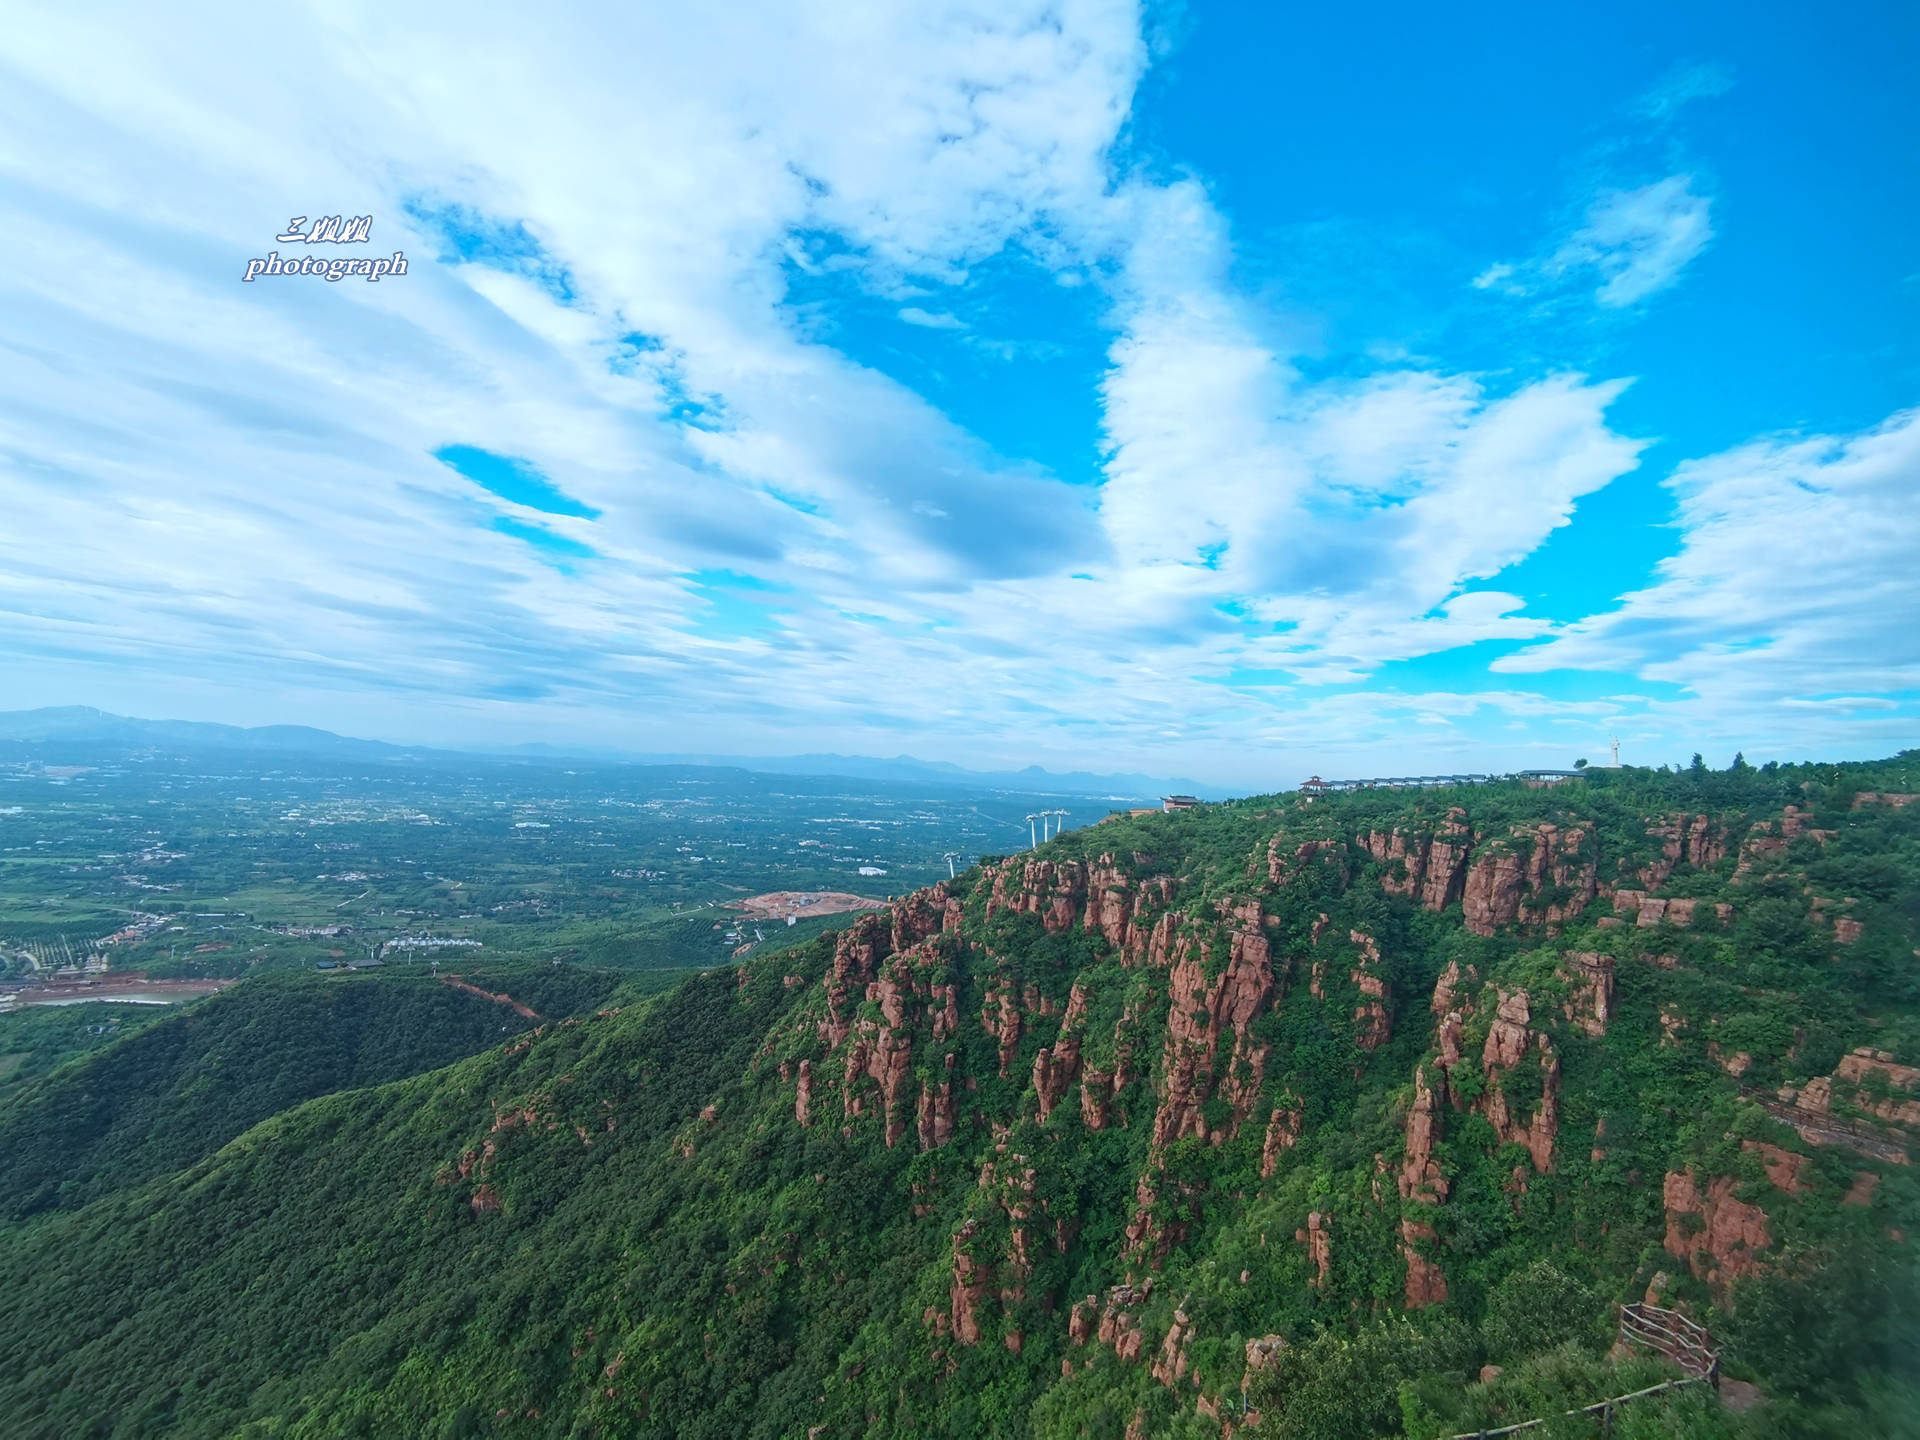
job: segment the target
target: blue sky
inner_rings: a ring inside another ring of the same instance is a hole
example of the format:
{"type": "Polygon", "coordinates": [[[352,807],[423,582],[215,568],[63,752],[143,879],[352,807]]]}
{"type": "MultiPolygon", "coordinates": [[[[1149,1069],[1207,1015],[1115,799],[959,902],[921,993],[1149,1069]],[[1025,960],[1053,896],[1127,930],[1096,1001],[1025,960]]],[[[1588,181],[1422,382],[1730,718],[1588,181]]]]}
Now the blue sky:
{"type": "Polygon", "coordinates": [[[1920,163],[1920,24],[1910,6],[1617,5],[1591,16],[1514,5],[1326,7],[982,0],[969,6],[585,6],[531,26],[515,7],[125,8],[109,26],[62,5],[27,9],[0,44],[0,215],[11,242],[0,286],[0,701],[333,729],[438,744],[540,740],[671,751],[919,753],[969,764],[1148,770],[1255,788],[1321,774],[1566,764],[1619,736],[1629,761],[1872,755],[1914,744],[1920,707],[1920,163]],[[327,254],[408,257],[408,272],[377,282],[241,275],[295,216],[372,215],[372,242],[327,254]]]}

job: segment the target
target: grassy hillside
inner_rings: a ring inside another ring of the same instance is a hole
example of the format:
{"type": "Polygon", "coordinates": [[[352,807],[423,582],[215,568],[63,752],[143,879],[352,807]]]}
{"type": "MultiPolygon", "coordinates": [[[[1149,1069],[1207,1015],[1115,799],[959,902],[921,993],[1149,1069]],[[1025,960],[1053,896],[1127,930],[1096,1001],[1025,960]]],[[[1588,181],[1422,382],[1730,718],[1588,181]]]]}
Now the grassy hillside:
{"type": "MultiPolygon", "coordinates": [[[[489,968],[463,972],[470,990],[421,974],[285,975],[261,978],[162,1019],[138,1015],[125,1031],[79,1060],[14,1089],[0,1106],[0,1213],[19,1218],[50,1207],[70,1208],[196,1162],[260,1120],[321,1094],[382,1083],[436,1068],[535,1026],[544,1015],[563,1016],[594,1005],[621,981],[619,973],[564,967],[489,968]],[[487,994],[506,995],[535,1014],[531,1017],[487,994]]],[[[36,1031],[55,1023],[29,1014],[36,1031]]]]}
{"type": "MultiPolygon", "coordinates": [[[[1920,1189],[1906,1160],[1920,1117],[1920,801],[1920,756],[1880,764],[1696,773],[1600,772],[1566,786],[1280,798],[1106,823],[922,893],[799,949],[698,976],[657,998],[622,995],[431,1072],[287,1107],[220,1148],[183,1146],[172,1170],[0,1231],[0,1408],[20,1435],[391,1436],[1221,1435],[1445,1435],[1549,1413],[1670,1377],[1664,1362],[1611,1352],[1614,1303],[1651,1294],[1704,1320],[1764,1403],[1739,1416],[1696,1388],[1634,1404],[1615,1434],[1887,1436],[1912,1433],[1920,1189]]],[[[0,1183],[21,1194],[11,1147],[0,1147],[0,1183]]]]}

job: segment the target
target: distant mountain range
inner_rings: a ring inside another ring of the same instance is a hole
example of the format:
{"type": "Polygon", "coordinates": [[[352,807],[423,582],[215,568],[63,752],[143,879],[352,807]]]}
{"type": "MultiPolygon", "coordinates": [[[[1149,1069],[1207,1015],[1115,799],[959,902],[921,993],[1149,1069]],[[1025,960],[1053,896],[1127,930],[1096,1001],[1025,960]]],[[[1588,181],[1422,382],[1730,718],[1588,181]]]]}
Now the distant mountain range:
{"type": "Polygon", "coordinates": [[[701,754],[632,754],[601,748],[532,744],[471,751],[448,750],[347,737],[313,727],[289,725],[242,727],[216,723],[124,717],[90,707],[70,706],[0,713],[0,754],[9,749],[88,748],[124,754],[149,750],[306,756],[389,764],[446,765],[465,759],[511,760],[527,763],[579,763],[727,768],[761,773],[841,777],[888,783],[1139,800],[1176,792],[1221,799],[1229,793],[1188,780],[1156,778],[1140,774],[1053,773],[1035,765],[1016,771],[974,771],[943,761],[817,754],[766,757],[701,754]]]}

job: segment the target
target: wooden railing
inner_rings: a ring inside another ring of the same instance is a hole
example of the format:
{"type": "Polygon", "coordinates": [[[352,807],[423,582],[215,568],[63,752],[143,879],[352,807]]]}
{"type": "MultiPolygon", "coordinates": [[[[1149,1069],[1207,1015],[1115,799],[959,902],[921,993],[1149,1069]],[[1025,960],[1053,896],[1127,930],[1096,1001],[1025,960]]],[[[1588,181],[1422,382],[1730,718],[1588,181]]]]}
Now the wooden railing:
{"type": "Polygon", "coordinates": [[[1720,1355],[1707,1331],[1695,1321],[1678,1312],[1643,1303],[1623,1305],[1620,1317],[1620,1337],[1622,1341],[1643,1345],[1668,1357],[1691,1377],[1717,1384],[1720,1355]]]}
{"type": "Polygon", "coordinates": [[[1562,1412],[1558,1416],[1538,1418],[1499,1428],[1466,1432],[1453,1436],[1450,1440],[1489,1440],[1493,1437],[1507,1436],[1545,1425],[1548,1420],[1578,1415],[1595,1415],[1601,1418],[1603,1430],[1610,1431],[1614,1409],[1629,1402],[1656,1394],[1708,1382],[1702,1376],[1689,1376],[1683,1379],[1666,1382],[1624,1395],[1606,1399],[1588,1406],[1562,1412]]]}
{"type": "Polygon", "coordinates": [[[1707,1331],[1688,1316],[1648,1304],[1640,1303],[1621,1306],[1620,1340],[1645,1346],[1669,1358],[1685,1372],[1685,1379],[1669,1381],[1558,1414],[1501,1427],[1457,1434],[1450,1440],[1483,1440],[1512,1435],[1544,1425],[1548,1420],[1579,1415],[1599,1416],[1604,1432],[1610,1432],[1615,1408],[1642,1398],[1700,1383],[1717,1388],[1720,1355],[1707,1331]]]}

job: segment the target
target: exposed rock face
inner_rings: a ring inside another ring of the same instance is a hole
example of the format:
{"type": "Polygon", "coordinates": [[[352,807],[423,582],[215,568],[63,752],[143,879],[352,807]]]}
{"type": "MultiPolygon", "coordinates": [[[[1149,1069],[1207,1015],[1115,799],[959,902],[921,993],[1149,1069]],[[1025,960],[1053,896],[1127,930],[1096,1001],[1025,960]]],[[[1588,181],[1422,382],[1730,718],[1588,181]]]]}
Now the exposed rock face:
{"type": "Polygon", "coordinates": [[[1152,1285],[1150,1279],[1142,1289],[1122,1284],[1111,1289],[1095,1336],[1100,1343],[1110,1345],[1119,1359],[1130,1362],[1137,1360],[1144,1339],[1135,1310],[1150,1296],[1152,1285]]]}
{"type": "Polygon", "coordinates": [[[1483,1063],[1490,1068],[1512,1069],[1524,1057],[1529,1042],[1530,1006],[1527,991],[1519,990],[1510,995],[1502,989],[1499,993],[1496,1015],[1483,1050],[1483,1063]]]}
{"type": "Polygon", "coordinates": [[[977,1263],[967,1249],[977,1232],[977,1223],[969,1219],[953,1237],[953,1273],[950,1288],[950,1319],[954,1337],[958,1343],[967,1346],[976,1346],[980,1339],[979,1309],[982,1302],[993,1290],[993,1268],[977,1263]]]}
{"type": "Polygon", "coordinates": [[[1564,830],[1553,824],[1514,827],[1511,841],[1499,842],[1495,848],[1481,850],[1467,875],[1462,897],[1464,918],[1469,929],[1480,935],[1492,935],[1502,926],[1521,920],[1531,923],[1559,924],[1578,915],[1597,893],[1597,863],[1587,852],[1587,832],[1580,826],[1564,830]]]}
{"type": "Polygon", "coordinates": [[[1104,1130],[1110,1122],[1110,1106],[1118,1088],[1114,1076],[1088,1067],[1083,1073],[1081,1096],[1082,1120],[1091,1131],[1104,1130]]]}
{"type": "Polygon", "coordinates": [[[1054,933],[1071,927],[1080,913],[1080,901],[1087,893],[1088,869],[1079,861],[1025,860],[1016,879],[1012,862],[996,869],[986,912],[989,918],[1002,910],[1040,915],[1047,930],[1054,933]]]}
{"type": "Polygon", "coordinates": [[[1251,1039],[1248,1028],[1275,989],[1270,948],[1265,936],[1252,928],[1231,930],[1228,965],[1210,987],[1201,958],[1186,946],[1171,971],[1168,1031],[1162,1066],[1162,1100],[1154,1120],[1153,1143],[1158,1148],[1189,1134],[1218,1141],[1231,1138],[1257,1098],[1269,1048],[1251,1039]],[[1202,1108],[1213,1092],[1213,1064],[1223,1026],[1233,1032],[1234,1043],[1221,1093],[1233,1108],[1223,1132],[1210,1137],[1202,1108]]]}
{"type": "Polygon", "coordinates": [[[1199,1186],[1184,1183],[1176,1184],[1172,1193],[1177,1204],[1167,1207],[1168,1213],[1156,1213],[1160,1185],[1166,1178],[1150,1163],[1137,1182],[1135,1212],[1125,1231],[1127,1253],[1131,1259],[1156,1266],[1173,1247],[1186,1241],[1195,1211],[1187,1203],[1202,1192],[1199,1186]]]}
{"type": "Polygon", "coordinates": [[[1615,975],[1612,957],[1590,952],[1568,952],[1563,955],[1559,973],[1571,983],[1573,993],[1562,1007],[1565,1016],[1591,1036],[1604,1036],[1611,1017],[1615,975]]]}
{"type": "Polygon", "coordinates": [[[1433,1240],[1435,1232],[1432,1227],[1408,1216],[1401,1221],[1402,1252],[1407,1268],[1405,1288],[1405,1304],[1408,1309],[1416,1309],[1443,1302],[1449,1297],[1444,1274],[1438,1264],[1424,1254],[1420,1246],[1433,1240]]]}
{"type": "Polygon", "coordinates": [[[1457,961],[1450,961],[1437,980],[1430,1006],[1432,1013],[1437,1017],[1444,1017],[1457,1009],[1469,1014],[1473,1009],[1471,1001],[1456,1002],[1463,980],[1469,984],[1478,983],[1478,972],[1470,965],[1464,975],[1457,961]]]}
{"type": "Polygon", "coordinates": [[[1331,1261],[1331,1237],[1324,1218],[1318,1211],[1309,1215],[1305,1228],[1295,1231],[1295,1240],[1307,1247],[1309,1259],[1316,1269],[1316,1278],[1311,1282],[1321,1289],[1328,1283],[1331,1261]]]}
{"type": "Polygon", "coordinates": [[[1298,1140],[1303,1122],[1303,1113],[1301,1108],[1280,1106],[1274,1110],[1268,1125],[1263,1146],[1261,1172],[1262,1178],[1270,1178],[1276,1170],[1280,1156],[1286,1150],[1292,1149],[1298,1140]]]}
{"type": "MultiPolygon", "coordinates": [[[[1911,1091],[1920,1086],[1920,1069],[1893,1063],[1890,1055],[1863,1046],[1841,1058],[1833,1079],[1855,1085],[1877,1081],[1892,1090],[1911,1091]]],[[[1855,1096],[1855,1102],[1862,1109],[1882,1120],[1907,1128],[1920,1128],[1920,1100],[1905,1100],[1895,1097],[1877,1098],[1868,1092],[1855,1096]]]]}
{"type": "Polygon", "coordinates": [[[1099,1309],[1096,1295],[1088,1295],[1084,1301],[1074,1303],[1070,1311],[1068,1331],[1070,1344],[1085,1345],[1094,1333],[1095,1319],[1099,1309]]]}
{"type": "Polygon", "coordinates": [[[798,1069],[798,1082],[795,1106],[795,1116],[797,1123],[804,1127],[810,1125],[811,1115],[812,1083],[812,1063],[810,1059],[801,1059],[798,1069]]]}
{"type": "Polygon", "coordinates": [[[1524,877],[1523,858],[1510,850],[1495,854],[1485,854],[1469,869],[1462,895],[1464,917],[1467,928],[1477,935],[1492,936],[1501,925],[1512,922],[1518,916],[1524,877]]]}
{"type": "MultiPolygon", "coordinates": [[[[1436,1077],[1437,1090],[1429,1086],[1424,1065],[1416,1071],[1414,1096],[1407,1117],[1407,1142],[1399,1179],[1401,1199],[1427,1205],[1438,1205],[1448,1194],[1448,1184],[1432,1154],[1441,1133],[1441,1098],[1445,1083],[1444,1074],[1436,1077]]],[[[1447,1294],[1445,1276],[1437,1263],[1425,1254],[1422,1245],[1435,1239],[1434,1227],[1409,1215],[1401,1221],[1402,1251],[1407,1268],[1405,1303],[1411,1309],[1445,1301],[1447,1294]]]]}
{"type": "Polygon", "coordinates": [[[1441,911],[1460,897],[1464,884],[1466,869],[1472,846],[1472,833],[1465,821],[1465,812],[1457,807],[1449,810],[1446,821],[1438,827],[1427,849],[1424,877],[1420,889],[1420,904],[1432,911],[1441,911]]]}
{"type": "Polygon", "coordinates": [[[1417,836],[1397,827],[1390,832],[1372,831],[1358,837],[1356,842],[1385,867],[1380,883],[1389,893],[1413,895],[1424,908],[1439,911],[1460,897],[1473,839],[1462,809],[1453,808],[1430,836],[1417,836]]]}
{"type": "Polygon", "coordinates": [[[1372,831],[1357,838],[1357,843],[1386,868],[1380,883],[1389,894],[1416,894],[1424,875],[1426,848],[1424,840],[1411,840],[1404,830],[1396,828],[1390,832],[1372,831]]]}
{"type": "Polygon", "coordinates": [[[1361,960],[1349,976],[1361,992],[1354,1013],[1356,1042],[1364,1051],[1373,1052],[1392,1036],[1392,1018],[1387,1005],[1388,993],[1384,977],[1380,974],[1381,956],[1377,941],[1365,931],[1352,930],[1349,938],[1361,951],[1361,960]]]}
{"type": "Polygon", "coordinates": [[[1682,860],[1698,868],[1712,864],[1725,857],[1725,834],[1717,834],[1706,815],[1679,813],[1647,828],[1648,837],[1662,842],[1660,856],[1639,869],[1638,876],[1643,886],[1652,890],[1664,884],[1682,860]]]}
{"type": "Polygon", "coordinates": [[[1767,1143],[1743,1139],[1741,1146],[1743,1152],[1759,1156],[1770,1182],[1777,1188],[1795,1197],[1808,1189],[1801,1173],[1810,1162],[1809,1158],[1767,1143]]]}
{"type": "Polygon", "coordinates": [[[1313,840],[1290,846],[1284,833],[1275,835],[1269,843],[1267,854],[1267,877],[1270,884],[1278,885],[1291,876],[1300,873],[1321,858],[1339,867],[1340,883],[1344,886],[1348,879],[1344,864],[1344,846],[1338,841],[1329,839],[1313,840]]]}
{"type": "Polygon", "coordinates": [[[1911,794],[1876,792],[1861,792],[1854,797],[1852,808],[1857,810],[1869,805],[1882,804],[1894,808],[1902,808],[1920,802],[1920,794],[1911,794]]]}
{"type": "Polygon", "coordinates": [[[1756,1253],[1772,1245],[1765,1211],[1733,1198],[1734,1179],[1726,1175],[1712,1178],[1703,1196],[1691,1170],[1666,1173],[1663,1190],[1668,1222],[1664,1246],[1668,1253],[1687,1262],[1697,1278],[1720,1284],[1759,1270],[1756,1253]],[[1693,1225],[1685,1221],[1688,1216],[1700,1217],[1693,1225]]]}
{"type": "Polygon", "coordinates": [[[1163,1385],[1172,1388],[1186,1376],[1189,1367],[1188,1348],[1192,1333],[1192,1321],[1184,1309],[1176,1308],[1172,1324],[1165,1337],[1150,1371],[1153,1377],[1163,1385]]]}
{"type": "Polygon", "coordinates": [[[1488,1084],[1479,1106],[1503,1141],[1526,1146],[1536,1172],[1550,1173],[1558,1130],[1559,1061],[1546,1034],[1529,1031],[1531,1015],[1527,991],[1519,990],[1510,995],[1501,991],[1495,1018],[1481,1056],[1488,1084]],[[1521,1064],[1532,1050],[1543,1072],[1541,1101],[1529,1121],[1523,1125],[1512,1112],[1500,1082],[1503,1075],[1521,1064]]]}
{"type": "Polygon", "coordinates": [[[1749,836],[1741,845],[1739,858],[1733,877],[1736,883],[1757,869],[1762,875],[1772,873],[1775,868],[1774,862],[1784,857],[1789,842],[1787,836],[1774,834],[1772,822],[1755,822],[1749,836]]]}
{"type": "Polygon", "coordinates": [[[828,1049],[836,1048],[845,1041],[852,1028],[853,995],[875,979],[878,960],[888,952],[892,928],[889,920],[876,912],[869,912],[837,936],[833,963],[824,982],[828,997],[828,1016],[819,1023],[820,1039],[828,1049]]]}
{"type": "Polygon", "coordinates": [[[1052,1047],[1042,1047],[1035,1059],[1032,1081],[1039,1103],[1040,1118],[1044,1123],[1079,1074],[1081,1061],[1079,1035],[1063,1033],[1052,1047]]]}
{"type": "Polygon", "coordinates": [[[991,983],[986,989],[981,1017],[984,1028],[997,1041],[1000,1078],[1010,1078],[1011,1068],[1018,1052],[1022,1019],[1017,999],[1009,987],[991,983]]]}
{"type": "Polygon", "coordinates": [[[1414,1097],[1407,1116],[1406,1148],[1399,1180],[1401,1198],[1431,1204],[1444,1200],[1448,1192],[1448,1184],[1433,1157],[1433,1148],[1442,1135],[1442,1102],[1445,1092],[1445,1074],[1436,1074],[1434,1085],[1430,1087],[1425,1066],[1416,1069],[1414,1097]]]}
{"type": "MultiPolygon", "coordinates": [[[[920,1147],[924,1151],[940,1148],[948,1143],[953,1133],[955,1113],[951,1079],[942,1081],[936,1091],[923,1080],[916,1110],[916,1118],[920,1147]]],[[[946,1062],[950,1074],[954,1056],[948,1055],[946,1062]]]]}

